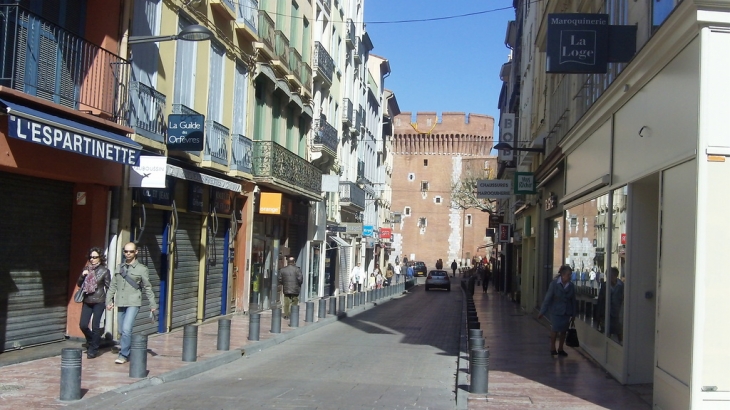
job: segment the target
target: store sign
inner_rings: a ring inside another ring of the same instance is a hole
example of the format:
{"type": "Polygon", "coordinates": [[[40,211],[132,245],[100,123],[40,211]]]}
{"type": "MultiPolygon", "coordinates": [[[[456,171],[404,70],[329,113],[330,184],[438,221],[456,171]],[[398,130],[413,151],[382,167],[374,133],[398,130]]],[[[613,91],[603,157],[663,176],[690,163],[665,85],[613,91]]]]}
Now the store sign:
{"type": "Polygon", "coordinates": [[[282,208],[282,193],[262,192],[260,194],[260,199],[259,214],[266,214],[277,215],[281,214],[282,208]]]}
{"type": "Polygon", "coordinates": [[[212,207],[216,213],[221,214],[230,214],[232,210],[233,198],[232,192],[227,190],[219,189],[215,188],[211,188],[211,193],[212,207]]]}
{"type": "Polygon", "coordinates": [[[515,194],[536,194],[535,181],[534,174],[530,172],[515,172],[515,194]]]}
{"type": "Polygon", "coordinates": [[[167,157],[163,156],[159,156],[141,155],[139,159],[138,165],[132,167],[130,174],[130,179],[129,183],[130,187],[157,188],[165,188],[167,164],[167,157]]]}
{"type": "Polygon", "coordinates": [[[366,237],[372,237],[373,235],[373,226],[371,225],[363,225],[363,236],[366,237]]]}
{"type": "Polygon", "coordinates": [[[189,182],[188,187],[188,203],[187,212],[193,212],[202,213],[204,209],[204,197],[205,189],[203,185],[191,182],[189,182]]]}
{"type": "Polygon", "coordinates": [[[494,214],[491,214],[489,218],[489,228],[496,229],[498,228],[501,223],[503,223],[503,216],[494,214]]]}
{"type": "Polygon", "coordinates": [[[143,188],[138,190],[141,202],[148,204],[153,204],[167,206],[171,206],[174,197],[175,179],[168,177],[166,181],[167,188],[143,188]]]}
{"type": "MultiPolygon", "coordinates": [[[[499,142],[507,143],[514,147],[515,140],[514,136],[515,120],[515,113],[501,113],[500,130],[500,137],[499,142]]],[[[510,162],[514,160],[514,151],[511,149],[504,149],[499,151],[498,156],[498,162],[510,162]]]]}
{"type": "Polygon", "coordinates": [[[625,233],[621,233],[620,240],[622,245],[626,245],[627,234],[625,233]]]}
{"type": "Polygon", "coordinates": [[[356,223],[342,223],[342,225],[346,228],[344,232],[348,234],[358,235],[362,235],[363,233],[363,224],[358,222],[354,222],[356,223]]]}
{"type": "Polygon", "coordinates": [[[340,226],[328,225],[326,228],[327,231],[332,232],[346,232],[346,227],[344,226],[340,226]]]}
{"type": "Polygon", "coordinates": [[[383,239],[390,239],[392,236],[392,229],[390,228],[380,228],[380,238],[383,239]]]}
{"type": "Polygon", "coordinates": [[[548,14],[547,36],[546,73],[606,73],[608,60],[609,28],[609,16],[605,14],[586,14],[574,13],[564,14],[548,14]]]}
{"type": "Polygon", "coordinates": [[[203,115],[171,114],[168,117],[167,142],[167,146],[169,150],[180,151],[202,151],[204,144],[204,125],[205,120],[203,115]]]}
{"type": "Polygon", "coordinates": [[[507,180],[497,179],[495,180],[477,180],[477,198],[484,199],[498,199],[511,197],[512,193],[512,180],[507,180]]]}
{"type": "Polygon", "coordinates": [[[503,243],[507,243],[510,241],[511,233],[511,225],[509,224],[501,224],[499,225],[498,236],[498,242],[503,243]]]}

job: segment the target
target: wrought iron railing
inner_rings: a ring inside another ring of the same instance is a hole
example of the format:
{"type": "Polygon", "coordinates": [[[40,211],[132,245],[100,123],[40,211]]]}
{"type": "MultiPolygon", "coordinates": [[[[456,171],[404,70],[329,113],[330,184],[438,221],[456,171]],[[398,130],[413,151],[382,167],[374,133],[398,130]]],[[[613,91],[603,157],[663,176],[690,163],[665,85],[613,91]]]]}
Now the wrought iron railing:
{"type": "Polygon", "coordinates": [[[233,134],[231,142],[231,158],[230,167],[232,170],[253,174],[253,143],[251,139],[239,134],[233,134]]]}
{"type": "Polygon", "coordinates": [[[172,107],[172,113],[175,114],[196,115],[201,115],[201,114],[191,108],[190,108],[183,104],[173,104],[172,107]]]}
{"type": "Polygon", "coordinates": [[[128,123],[130,127],[134,129],[136,133],[150,139],[160,142],[164,142],[165,122],[164,114],[166,105],[166,96],[158,91],[142,83],[134,81],[130,83],[130,92],[129,99],[130,103],[128,123]]]}
{"type": "Polygon", "coordinates": [[[258,33],[258,13],[259,13],[257,0],[237,0],[236,4],[237,4],[236,10],[237,12],[237,22],[241,22],[251,28],[254,33],[258,33]]]}
{"type": "Polygon", "coordinates": [[[288,61],[289,65],[290,72],[298,79],[302,77],[300,72],[302,63],[302,59],[300,53],[293,47],[289,47],[289,57],[288,61]]]}
{"type": "Polygon", "coordinates": [[[353,104],[351,100],[347,98],[343,98],[342,107],[342,121],[349,126],[353,124],[353,104]]]}
{"type": "Polygon", "coordinates": [[[365,191],[354,183],[349,181],[344,182],[340,182],[339,189],[340,203],[345,206],[349,204],[356,206],[362,209],[366,208],[365,207],[365,191]]]}
{"type": "Polygon", "coordinates": [[[128,61],[48,21],[18,5],[1,5],[0,10],[0,57],[0,85],[4,86],[81,111],[89,111],[120,123],[124,120],[122,113],[128,96],[125,86],[128,76],[128,61]]]}
{"type": "Polygon", "coordinates": [[[314,53],[313,58],[313,70],[314,70],[329,82],[330,82],[331,84],[334,70],[334,62],[332,58],[328,52],[320,42],[315,41],[314,53]]]}
{"type": "Polygon", "coordinates": [[[315,196],[321,195],[321,171],[316,167],[307,161],[280,145],[272,141],[254,141],[253,169],[255,178],[269,180],[274,183],[285,183],[315,196]]]}
{"type": "Polygon", "coordinates": [[[331,8],[332,0],[321,0],[323,7],[327,13],[328,15],[331,11],[331,8]]]}
{"type": "Polygon", "coordinates": [[[352,19],[347,19],[346,22],[346,41],[347,45],[354,49],[356,42],[356,40],[355,25],[352,19]]]}
{"type": "Polygon", "coordinates": [[[261,40],[271,51],[275,51],[275,24],[272,18],[268,14],[265,10],[259,10],[259,21],[258,33],[261,40]]]}
{"type": "Polygon", "coordinates": [[[275,53],[283,64],[285,66],[289,69],[289,41],[285,34],[280,30],[275,30],[275,53]]]}
{"type": "Polygon", "coordinates": [[[319,144],[326,147],[336,154],[337,152],[337,147],[339,142],[336,128],[329,124],[324,116],[319,119],[315,119],[313,127],[314,135],[313,140],[314,144],[319,144]]]}
{"type": "Polygon", "coordinates": [[[205,121],[206,127],[205,143],[204,148],[203,159],[224,165],[228,165],[228,144],[230,132],[228,128],[217,122],[210,120],[205,121]]]}

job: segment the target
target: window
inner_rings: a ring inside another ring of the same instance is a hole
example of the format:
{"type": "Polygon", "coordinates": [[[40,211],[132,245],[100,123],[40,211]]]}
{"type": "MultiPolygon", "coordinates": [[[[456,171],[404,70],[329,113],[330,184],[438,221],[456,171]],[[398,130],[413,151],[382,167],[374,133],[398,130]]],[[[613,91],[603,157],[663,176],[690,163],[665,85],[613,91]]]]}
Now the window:
{"type": "Polygon", "coordinates": [[[472,226],[472,216],[471,214],[467,214],[465,220],[465,225],[468,226],[472,226]]]}
{"type": "Polygon", "coordinates": [[[408,207],[408,206],[404,208],[404,210],[403,214],[406,216],[410,216],[411,214],[411,207],[408,207]]]}
{"type": "Polygon", "coordinates": [[[428,181],[421,181],[421,191],[423,192],[427,192],[429,189],[429,185],[428,181]]]}
{"type": "Polygon", "coordinates": [[[434,197],[434,203],[437,204],[441,204],[442,202],[442,198],[441,196],[438,196],[434,197]]]}
{"type": "Polygon", "coordinates": [[[415,174],[413,173],[409,173],[408,176],[408,181],[414,181],[415,179],[415,174]]]}
{"type": "MultiPolygon", "coordinates": [[[[192,109],[194,105],[195,97],[195,86],[197,54],[197,46],[198,42],[192,41],[177,41],[176,44],[177,49],[175,65],[174,84],[174,95],[173,104],[181,104],[192,109]]],[[[182,30],[186,27],[195,23],[180,15],[178,27],[178,32],[182,30]]]]}
{"type": "Polygon", "coordinates": [[[428,165],[428,159],[424,159],[423,162],[424,167],[427,167],[428,165]]]}
{"type": "Polygon", "coordinates": [[[220,123],[222,122],[223,106],[223,80],[225,77],[225,70],[224,57],[225,53],[223,47],[213,41],[211,44],[210,71],[209,86],[209,96],[208,101],[207,116],[206,120],[211,120],[220,123]]]}
{"type": "Polygon", "coordinates": [[[233,119],[233,134],[246,135],[247,119],[246,120],[247,110],[248,80],[247,70],[244,64],[239,61],[236,65],[234,82],[233,119]]]}
{"type": "Polygon", "coordinates": [[[423,228],[427,226],[427,218],[423,217],[422,217],[418,219],[418,226],[421,228],[423,228]]]}

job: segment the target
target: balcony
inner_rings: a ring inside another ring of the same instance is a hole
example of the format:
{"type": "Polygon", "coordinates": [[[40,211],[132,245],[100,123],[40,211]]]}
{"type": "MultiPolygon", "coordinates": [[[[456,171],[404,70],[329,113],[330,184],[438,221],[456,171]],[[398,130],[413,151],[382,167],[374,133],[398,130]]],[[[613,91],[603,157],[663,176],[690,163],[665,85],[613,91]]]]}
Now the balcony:
{"type": "Polygon", "coordinates": [[[361,110],[358,109],[354,110],[354,123],[352,127],[350,127],[350,130],[352,134],[357,135],[360,133],[360,128],[362,123],[363,123],[360,111],[361,110]]]}
{"type": "Polygon", "coordinates": [[[203,156],[203,161],[209,161],[226,166],[228,165],[228,143],[230,132],[228,128],[212,120],[207,120],[205,123],[206,130],[205,135],[205,142],[203,156]]]}
{"type": "Polygon", "coordinates": [[[364,135],[366,131],[367,126],[366,123],[366,116],[365,109],[361,106],[359,106],[359,122],[357,125],[357,127],[362,135],[364,135]]]}
{"type": "Polygon", "coordinates": [[[354,183],[349,181],[339,183],[339,195],[340,205],[343,207],[347,207],[358,208],[361,212],[365,207],[365,191],[354,183]]]}
{"type": "Polygon", "coordinates": [[[353,56],[355,63],[360,63],[362,60],[362,53],[364,48],[361,40],[358,36],[357,38],[356,36],[354,46],[353,56]]]}
{"type": "Polygon", "coordinates": [[[313,128],[314,133],[313,144],[318,147],[313,148],[324,148],[330,151],[331,156],[335,157],[337,153],[337,149],[339,141],[337,129],[335,128],[327,122],[325,117],[323,116],[314,121],[313,128]]]}
{"type": "Polygon", "coordinates": [[[274,21],[265,10],[259,10],[258,15],[258,33],[260,41],[255,43],[254,46],[260,51],[267,55],[268,59],[275,59],[275,52],[274,54],[276,34],[274,21]]]}
{"type": "Polygon", "coordinates": [[[290,75],[289,74],[289,79],[296,82],[301,82],[301,72],[302,58],[298,51],[294,47],[290,47],[289,50],[289,59],[288,59],[290,75]]]}
{"type": "Polygon", "coordinates": [[[210,4],[212,9],[216,11],[225,18],[230,19],[236,19],[236,8],[233,0],[210,0],[210,4]]]}
{"type": "Polygon", "coordinates": [[[334,61],[328,52],[320,42],[315,41],[313,60],[313,69],[315,78],[327,83],[327,85],[331,85],[334,71],[334,61]]]}
{"type": "Polygon", "coordinates": [[[276,68],[284,75],[288,74],[289,68],[289,52],[290,48],[289,45],[289,41],[285,34],[280,30],[275,30],[275,38],[274,51],[276,56],[272,64],[276,68]]]}
{"type": "Polygon", "coordinates": [[[356,38],[355,29],[356,31],[355,25],[352,19],[346,19],[346,30],[347,30],[345,39],[346,41],[346,46],[351,49],[354,49],[355,47],[357,36],[356,38]]]}
{"type": "Polygon", "coordinates": [[[246,137],[239,134],[233,134],[231,142],[231,158],[230,165],[231,171],[236,171],[251,174],[253,173],[253,141],[246,137]]]}
{"type": "Polygon", "coordinates": [[[166,103],[166,96],[158,91],[148,86],[138,82],[131,82],[129,99],[130,103],[128,123],[130,127],[134,129],[137,134],[155,141],[163,143],[165,142],[164,128],[166,124],[164,115],[166,103]]]}
{"type": "Polygon", "coordinates": [[[321,183],[322,173],[312,164],[273,141],[254,141],[253,168],[254,180],[260,184],[269,185],[288,192],[305,196],[316,201],[321,200],[321,183]]]}
{"type": "Polygon", "coordinates": [[[304,90],[303,94],[310,96],[312,87],[312,70],[309,64],[304,61],[300,67],[300,77],[301,83],[303,86],[302,92],[304,90]]]}
{"type": "Polygon", "coordinates": [[[17,5],[2,5],[0,9],[2,17],[0,39],[0,85],[4,86],[80,111],[89,111],[93,114],[117,122],[122,122],[122,108],[126,106],[127,91],[124,85],[127,80],[129,63],[120,57],[53,24],[17,5]]]}
{"type": "Polygon", "coordinates": [[[238,0],[236,10],[236,22],[234,26],[236,30],[249,40],[258,40],[258,15],[259,13],[257,0],[238,0]]]}
{"type": "Polygon", "coordinates": [[[353,124],[353,114],[354,110],[352,101],[348,98],[344,98],[342,102],[342,123],[349,127],[353,124]]]}
{"type": "Polygon", "coordinates": [[[331,13],[331,8],[332,0],[320,0],[322,7],[328,15],[331,13]]]}

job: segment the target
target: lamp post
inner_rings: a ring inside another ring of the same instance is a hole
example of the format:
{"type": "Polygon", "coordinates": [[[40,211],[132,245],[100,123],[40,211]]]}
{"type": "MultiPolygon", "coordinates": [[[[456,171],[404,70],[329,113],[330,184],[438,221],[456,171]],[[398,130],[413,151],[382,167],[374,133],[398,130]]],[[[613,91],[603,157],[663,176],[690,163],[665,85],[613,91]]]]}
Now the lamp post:
{"type": "Polygon", "coordinates": [[[132,45],[136,44],[177,40],[192,41],[203,41],[211,39],[213,37],[213,33],[207,28],[200,25],[194,24],[183,28],[177,35],[157,36],[130,36],[128,39],[128,44],[132,45]]]}

